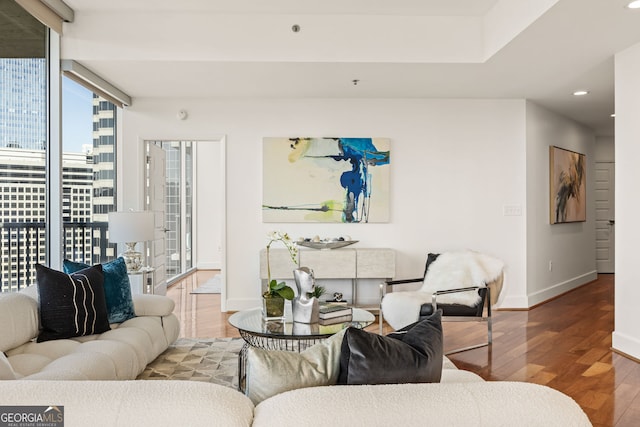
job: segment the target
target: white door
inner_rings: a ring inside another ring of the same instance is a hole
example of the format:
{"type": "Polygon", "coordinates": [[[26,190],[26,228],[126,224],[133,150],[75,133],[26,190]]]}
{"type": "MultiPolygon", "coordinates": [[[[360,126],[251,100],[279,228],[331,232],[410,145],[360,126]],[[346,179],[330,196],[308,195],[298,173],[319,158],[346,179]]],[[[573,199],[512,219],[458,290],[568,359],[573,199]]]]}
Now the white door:
{"type": "Polygon", "coordinates": [[[150,246],[149,257],[155,270],[153,276],[153,282],[156,293],[166,294],[166,276],[165,225],[165,197],[166,175],[166,155],[164,150],[152,143],[147,142],[146,171],[146,204],[148,210],[154,211],[155,234],[154,239],[150,246]]]}
{"type": "Polygon", "coordinates": [[[606,162],[596,162],[596,190],[595,194],[596,210],[596,255],[597,269],[598,273],[614,273],[614,259],[615,228],[614,171],[614,163],[606,162]]]}

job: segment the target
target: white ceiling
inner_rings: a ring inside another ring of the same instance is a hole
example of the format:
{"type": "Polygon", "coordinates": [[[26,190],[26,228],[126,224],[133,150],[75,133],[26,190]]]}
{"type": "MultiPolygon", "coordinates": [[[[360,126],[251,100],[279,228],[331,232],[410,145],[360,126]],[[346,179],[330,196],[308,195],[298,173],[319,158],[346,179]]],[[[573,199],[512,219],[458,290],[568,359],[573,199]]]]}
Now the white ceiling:
{"type": "Polygon", "coordinates": [[[66,0],[64,1],[76,11],[107,11],[118,10],[131,11],[135,10],[156,11],[180,11],[189,10],[221,13],[302,14],[358,15],[363,14],[388,15],[433,15],[442,16],[457,15],[461,16],[470,15],[477,16],[485,14],[498,0],[338,0],[182,0],[112,0],[101,2],[93,0],[66,0]]]}
{"type": "Polygon", "coordinates": [[[226,0],[114,0],[99,2],[92,0],[66,0],[77,14],[74,23],[65,24],[62,55],[66,59],[75,59],[134,97],[141,97],[223,97],[472,98],[526,98],[593,128],[598,135],[613,135],[614,83],[613,54],[640,42],[640,10],[625,9],[626,0],[393,0],[226,0]],[[587,97],[573,97],[572,91],[583,88],[591,91],[587,97]],[[293,24],[301,25],[298,34],[290,30],[293,24]]]}

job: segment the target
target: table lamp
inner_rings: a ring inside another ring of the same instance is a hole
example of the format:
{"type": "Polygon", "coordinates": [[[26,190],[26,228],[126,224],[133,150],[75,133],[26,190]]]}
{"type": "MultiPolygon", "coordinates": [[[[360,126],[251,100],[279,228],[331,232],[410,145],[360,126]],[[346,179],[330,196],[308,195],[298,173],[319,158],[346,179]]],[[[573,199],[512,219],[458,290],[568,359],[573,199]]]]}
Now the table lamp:
{"type": "Polygon", "coordinates": [[[136,242],[145,242],[153,239],[154,235],[154,213],[151,211],[123,211],[119,212],[109,212],[108,217],[109,242],[125,242],[127,249],[120,256],[124,259],[128,272],[137,272],[143,265],[144,258],[142,253],[135,251],[136,242]]]}

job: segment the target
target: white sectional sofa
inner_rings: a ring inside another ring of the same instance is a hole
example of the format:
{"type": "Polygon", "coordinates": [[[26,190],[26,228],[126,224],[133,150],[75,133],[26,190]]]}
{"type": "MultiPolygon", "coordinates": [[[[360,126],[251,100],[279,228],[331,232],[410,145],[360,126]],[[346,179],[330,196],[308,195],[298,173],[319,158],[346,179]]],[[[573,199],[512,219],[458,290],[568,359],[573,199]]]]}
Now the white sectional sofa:
{"type": "MultiPolygon", "coordinates": [[[[196,381],[132,380],[179,335],[179,322],[172,313],[174,306],[172,299],[155,295],[133,295],[136,317],[112,326],[106,333],[36,343],[39,327],[37,289],[31,287],[17,293],[0,295],[0,419],[15,405],[19,417],[21,406],[45,412],[53,409],[63,411],[65,427],[224,426],[292,426],[453,426],[591,426],[590,422],[580,407],[569,397],[551,388],[534,384],[507,382],[486,382],[476,374],[458,369],[445,357],[440,383],[369,385],[338,385],[309,387],[274,393],[254,404],[251,398],[232,388],[196,381]]],[[[284,371],[269,367],[268,375],[300,377],[304,374],[294,368],[284,371]]],[[[340,341],[337,334],[325,342],[327,349],[340,341]]]]}
{"type": "Polygon", "coordinates": [[[527,383],[505,382],[484,382],[480,380],[470,382],[376,385],[325,386],[299,389],[276,395],[254,406],[249,398],[233,389],[213,384],[188,381],[0,381],[0,399],[3,405],[63,405],[65,427],[135,426],[139,427],[210,426],[233,427],[264,426],[293,427],[413,426],[564,427],[578,427],[591,425],[581,408],[569,397],[548,387],[527,383]]]}
{"type": "Polygon", "coordinates": [[[43,380],[131,380],[136,378],[146,366],[176,340],[179,334],[179,321],[173,313],[174,303],[170,298],[158,295],[132,295],[136,317],[117,324],[110,324],[111,330],[100,334],[41,342],[34,341],[39,332],[38,292],[35,284],[19,292],[0,294],[0,379],[43,380]]]}

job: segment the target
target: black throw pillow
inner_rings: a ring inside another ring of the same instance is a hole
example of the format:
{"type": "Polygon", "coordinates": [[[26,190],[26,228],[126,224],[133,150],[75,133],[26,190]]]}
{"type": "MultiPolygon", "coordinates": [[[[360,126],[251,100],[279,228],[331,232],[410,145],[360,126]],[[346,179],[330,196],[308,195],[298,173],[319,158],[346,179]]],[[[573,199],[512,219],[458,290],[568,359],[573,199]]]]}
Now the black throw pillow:
{"type": "Polygon", "coordinates": [[[382,336],[359,329],[349,328],[346,332],[342,343],[340,361],[340,372],[337,384],[388,384],[411,383],[427,383],[440,382],[442,373],[443,355],[443,344],[441,320],[441,309],[426,319],[406,327],[390,336],[382,336]]]}
{"type": "Polygon", "coordinates": [[[102,265],[97,265],[84,269],[72,274],[67,274],[36,264],[36,278],[39,295],[41,330],[37,338],[37,342],[103,333],[110,330],[108,319],[103,283],[102,265]]]}

